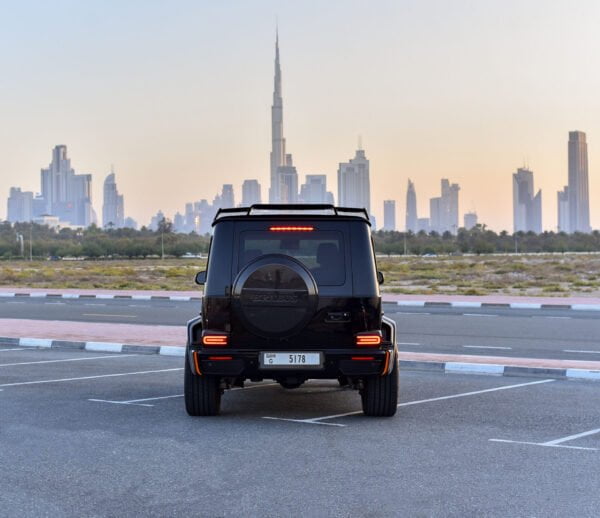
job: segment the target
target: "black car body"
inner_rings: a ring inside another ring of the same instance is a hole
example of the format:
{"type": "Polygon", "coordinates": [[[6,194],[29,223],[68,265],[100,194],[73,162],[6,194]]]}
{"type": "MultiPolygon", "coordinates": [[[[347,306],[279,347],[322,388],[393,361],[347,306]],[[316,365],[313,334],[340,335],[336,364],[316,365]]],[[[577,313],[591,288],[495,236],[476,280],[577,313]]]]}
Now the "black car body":
{"type": "Polygon", "coordinates": [[[397,402],[397,353],[394,321],[383,317],[379,287],[382,276],[377,272],[368,216],[364,210],[337,208],[327,205],[256,205],[249,208],[220,210],[216,216],[206,272],[201,272],[196,280],[205,285],[201,314],[188,323],[188,340],[186,358],[186,408],[191,415],[213,415],[219,412],[220,397],[224,389],[234,386],[243,386],[245,380],[275,379],[285,388],[296,388],[309,379],[336,379],[361,391],[364,411],[370,415],[393,415],[397,402]]]}

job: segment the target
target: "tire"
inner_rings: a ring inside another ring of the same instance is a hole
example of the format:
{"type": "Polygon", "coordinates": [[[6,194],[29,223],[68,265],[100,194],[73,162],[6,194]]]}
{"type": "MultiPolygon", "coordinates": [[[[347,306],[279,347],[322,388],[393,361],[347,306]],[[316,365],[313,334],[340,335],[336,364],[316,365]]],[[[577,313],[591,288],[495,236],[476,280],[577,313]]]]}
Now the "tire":
{"type": "Polygon", "coordinates": [[[364,382],[364,387],[361,393],[362,405],[363,412],[366,416],[381,417],[390,417],[395,415],[397,409],[398,391],[399,381],[398,362],[395,357],[393,370],[389,375],[367,378],[364,382]]]}
{"type": "Polygon", "coordinates": [[[191,416],[214,416],[219,414],[220,410],[221,396],[220,381],[218,377],[210,376],[198,376],[193,373],[189,361],[189,356],[186,350],[184,372],[184,395],[186,411],[191,416]]]}

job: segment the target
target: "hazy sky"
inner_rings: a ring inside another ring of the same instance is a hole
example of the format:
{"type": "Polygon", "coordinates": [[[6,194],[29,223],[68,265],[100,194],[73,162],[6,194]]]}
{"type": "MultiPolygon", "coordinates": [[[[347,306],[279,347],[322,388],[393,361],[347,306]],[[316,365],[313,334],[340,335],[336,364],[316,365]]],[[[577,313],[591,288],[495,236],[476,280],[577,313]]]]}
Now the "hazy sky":
{"type": "Polygon", "coordinates": [[[429,198],[439,194],[441,177],[460,183],[460,213],[476,209],[481,221],[496,230],[512,229],[512,173],[526,162],[535,173],[536,188],[542,188],[544,229],[556,228],[556,193],[567,181],[567,142],[569,129],[586,131],[589,143],[591,220],[594,228],[600,227],[600,65],[600,4],[597,0],[443,1],[158,1],[142,0],[0,1],[0,201],[0,218],[6,215],[5,199],[12,185],[39,192],[39,169],[48,165],[53,145],[66,143],[75,171],[94,174],[94,207],[101,218],[102,181],[114,163],[119,189],[125,196],[125,212],[145,225],[159,208],[170,217],[188,201],[213,197],[223,183],[233,183],[238,202],[243,178],[259,178],[265,200],[268,192],[271,105],[275,22],[279,20],[284,102],[284,132],[302,182],[305,174],[327,173],[330,188],[337,196],[336,175],[338,163],[353,157],[359,134],[371,166],[372,207],[382,225],[382,199],[397,199],[398,226],[403,229],[407,178],[415,182],[420,217],[429,215],[429,198]]]}

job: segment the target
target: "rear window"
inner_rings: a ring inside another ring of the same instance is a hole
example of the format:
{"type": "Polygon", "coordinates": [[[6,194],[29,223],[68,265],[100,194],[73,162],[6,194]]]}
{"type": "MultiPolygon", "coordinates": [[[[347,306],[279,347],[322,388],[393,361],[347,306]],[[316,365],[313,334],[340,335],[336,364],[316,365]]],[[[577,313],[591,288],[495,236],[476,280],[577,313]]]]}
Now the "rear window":
{"type": "Polygon", "coordinates": [[[338,231],[276,232],[266,231],[243,231],[241,235],[239,262],[240,269],[247,263],[260,256],[268,254],[282,254],[291,256],[303,263],[311,272],[318,285],[341,285],[345,283],[345,267],[343,234],[338,231]]]}

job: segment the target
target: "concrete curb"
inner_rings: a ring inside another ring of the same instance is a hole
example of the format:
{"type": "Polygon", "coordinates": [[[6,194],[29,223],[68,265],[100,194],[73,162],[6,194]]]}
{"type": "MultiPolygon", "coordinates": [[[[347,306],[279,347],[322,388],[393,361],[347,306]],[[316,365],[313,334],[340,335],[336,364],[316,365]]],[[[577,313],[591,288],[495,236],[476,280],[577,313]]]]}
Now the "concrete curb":
{"type": "Polygon", "coordinates": [[[183,301],[200,301],[202,297],[184,296],[168,296],[146,295],[131,295],[109,294],[84,294],[62,293],[44,292],[24,293],[0,292],[0,298],[9,298],[13,297],[18,298],[45,298],[80,299],[117,299],[140,300],[160,300],[183,301]]]}
{"type": "Polygon", "coordinates": [[[397,305],[403,307],[444,307],[467,308],[479,308],[534,309],[563,309],[585,311],[600,311],[600,304],[562,304],[532,303],[523,303],[519,302],[513,303],[501,303],[479,302],[466,301],[444,302],[439,302],[415,300],[407,301],[396,301],[397,305]]]}
{"type": "Polygon", "coordinates": [[[405,360],[400,360],[400,368],[412,370],[451,373],[492,375],[501,376],[542,377],[546,378],[588,380],[600,381],[600,371],[568,368],[568,369],[502,365],[498,364],[465,363],[455,362],[432,362],[405,360]]]}
{"type": "Polygon", "coordinates": [[[178,356],[183,357],[185,348],[181,346],[154,346],[123,344],[119,343],[89,341],[85,342],[22,337],[20,338],[0,337],[0,345],[7,345],[25,347],[60,349],[77,349],[92,352],[152,354],[157,354],[165,356],[178,356]]]}
{"type": "MultiPolygon", "coordinates": [[[[483,375],[510,376],[545,377],[560,379],[600,381],[600,370],[593,370],[570,368],[551,368],[531,366],[518,366],[484,363],[419,361],[400,359],[399,364],[401,369],[442,373],[478,374],[483,375]]],[[[88,342],[57,340],[24,337],[18,338],[0,337],[0,345],[58,349],[77,349],[92,352],[150,354],[173,357],[183,357],[185,353],[185,346],[155,346],[135,345],[105,342],[88,342]]]]}
{"type": "MultiPolygon", "coordinates": [[[[579,311],[600,311],[600,304],[585,304],[543,303],[515,302],[511,303],[497,302],[454,301],[450,302],[419,300],[404,300],[400,301],[386,300],[384,295],[383,302],[389,304],[395,304],[402,307],[449,307],[466,309],[471,308],[542,309],[563,309],[579,311]]],[[[96,294],[59,293],[50,291],[25,293],[15,292],[0,292],[0,298],[42,298],[65,299],[106,299],[129,300],[201,301],[201,296],[161,295],[136,295],[106,294],[102,293],[96,294]]]]}

